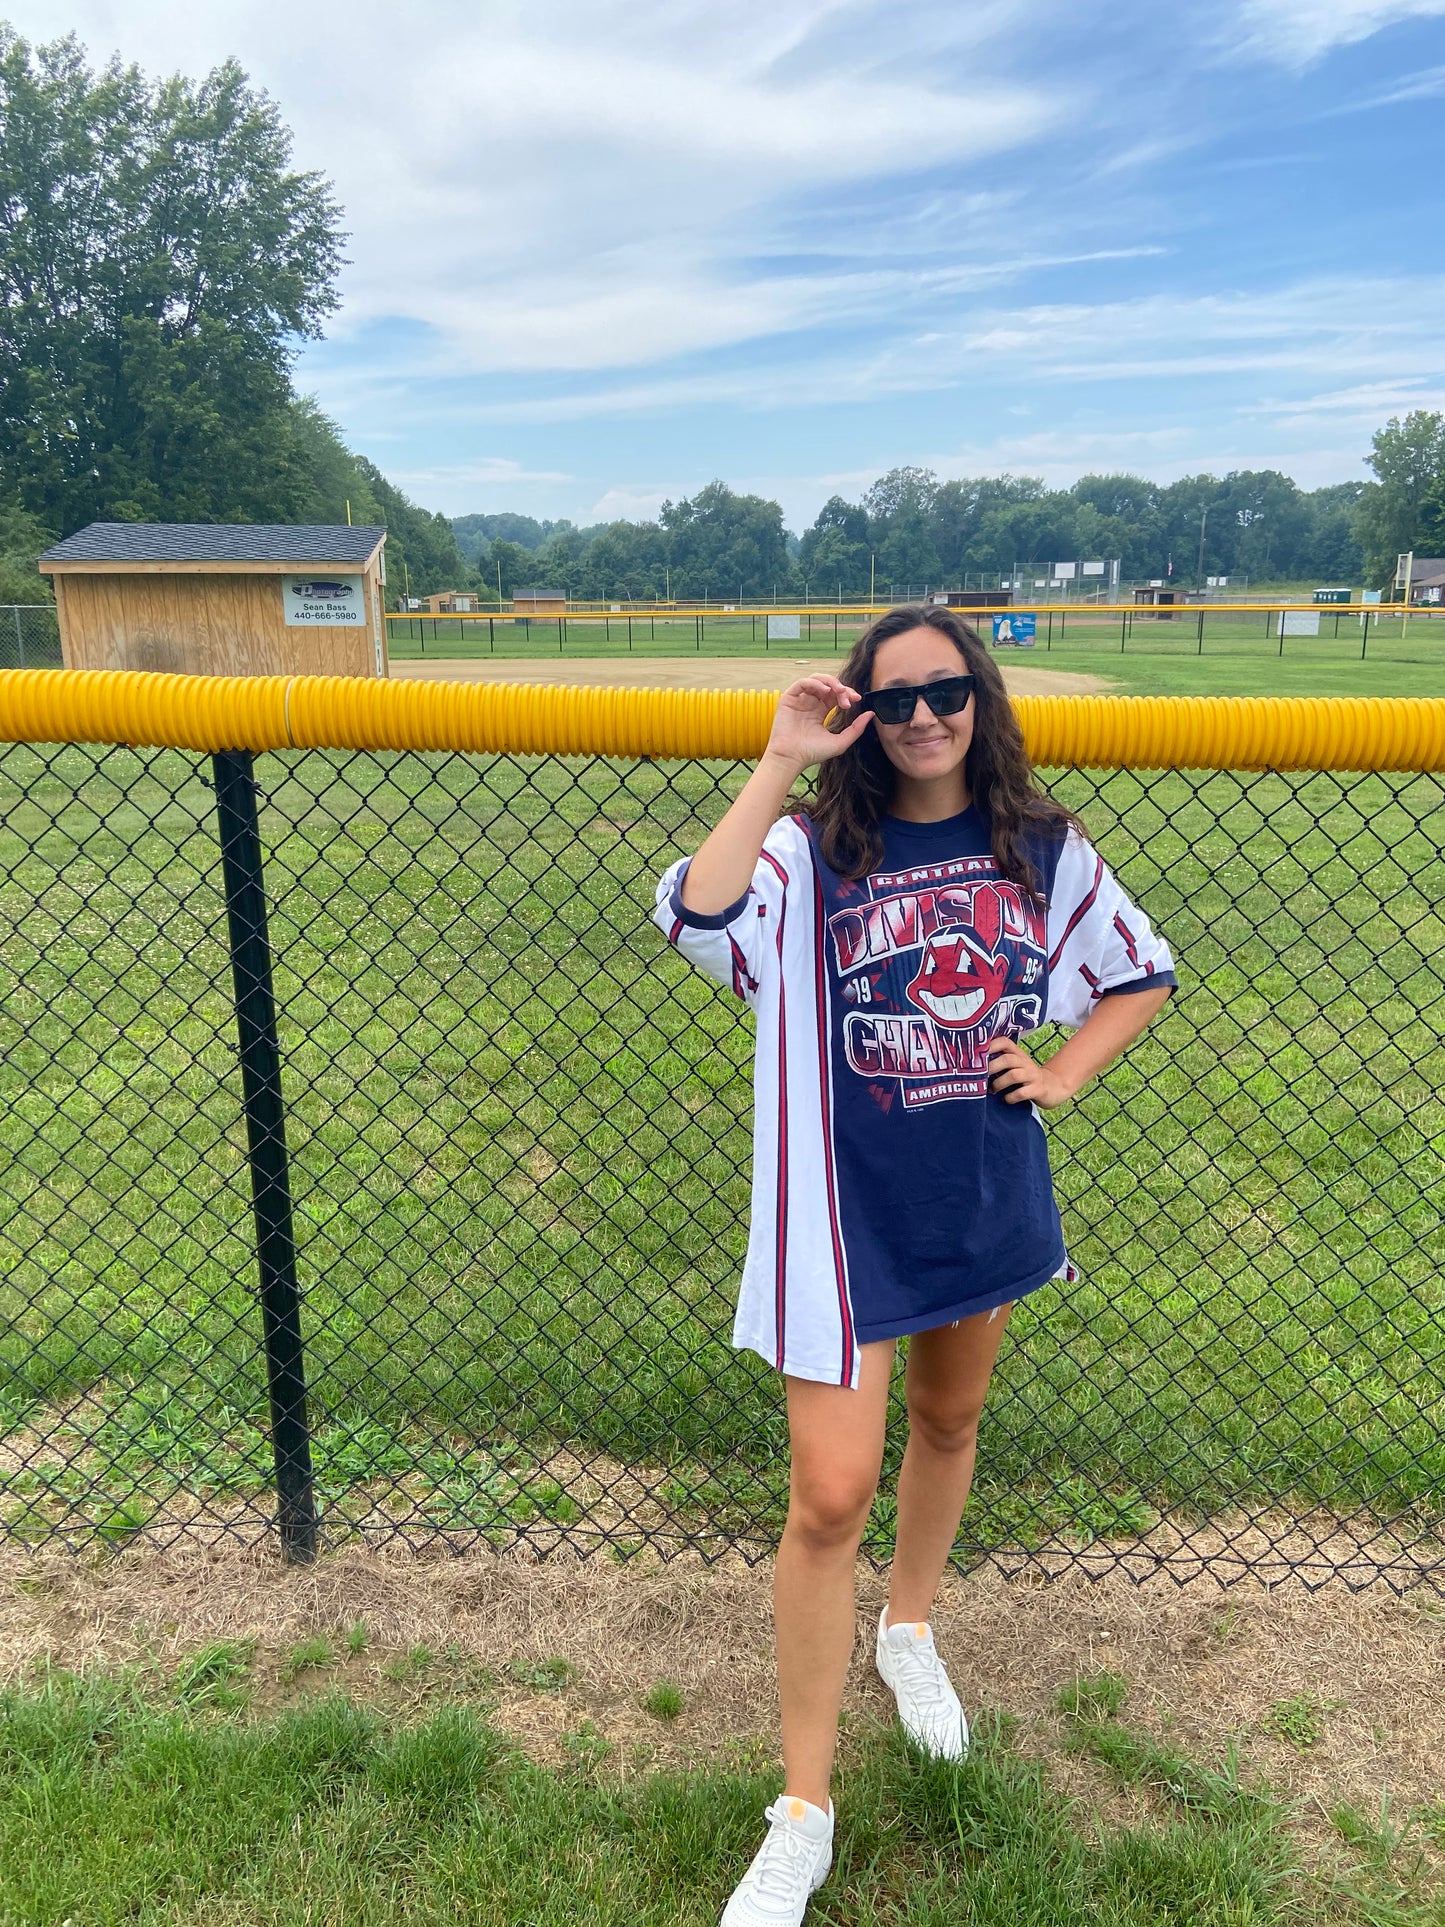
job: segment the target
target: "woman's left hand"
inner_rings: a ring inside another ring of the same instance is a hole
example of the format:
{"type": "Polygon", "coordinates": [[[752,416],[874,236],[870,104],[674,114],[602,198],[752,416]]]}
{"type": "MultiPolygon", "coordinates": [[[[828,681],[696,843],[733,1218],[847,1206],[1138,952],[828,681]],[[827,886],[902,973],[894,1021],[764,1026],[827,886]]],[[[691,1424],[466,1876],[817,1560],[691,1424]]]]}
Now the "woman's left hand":
{"type": "Polygon", "coordinates": [[[995,1037],[987,1047],[989,1090],[1011,1104],[1031,1102],[1042,1109],[1056,1108],[1075,1094],[1051,1065],[1038,1063],[1024,1051],[1014,1039],[1001,1035],[995,1037]]]}

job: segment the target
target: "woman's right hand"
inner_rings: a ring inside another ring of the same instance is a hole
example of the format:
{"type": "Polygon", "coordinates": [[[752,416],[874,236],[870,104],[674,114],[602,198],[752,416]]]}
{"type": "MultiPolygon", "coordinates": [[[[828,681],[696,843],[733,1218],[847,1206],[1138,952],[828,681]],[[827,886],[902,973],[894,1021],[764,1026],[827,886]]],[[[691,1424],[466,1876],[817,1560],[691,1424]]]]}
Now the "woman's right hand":
{"type": "Polygon", "coordinates": [[[823,671],[790,684],[780,696],[765,754],[767,758],[796,765],[799,771],[811,765],[831,759],[850,747],[871,723],[873,712],[866,710],[837,734],[824,727],[824,719],[836,709],[847,708],[861,700],[857,691],[823,671]]]}

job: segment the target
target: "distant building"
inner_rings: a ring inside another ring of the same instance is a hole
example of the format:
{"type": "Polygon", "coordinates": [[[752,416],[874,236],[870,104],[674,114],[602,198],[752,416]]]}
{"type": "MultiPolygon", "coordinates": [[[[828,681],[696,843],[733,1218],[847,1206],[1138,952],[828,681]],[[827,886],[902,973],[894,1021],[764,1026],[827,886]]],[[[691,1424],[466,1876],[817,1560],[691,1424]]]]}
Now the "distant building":
{"type": "Polygon", "coordinates": [[[425,600],[426,610],[433,615],[465,614],[477,612],[480,607],[480,600],[475,594],[467,592],[448,591],[428,596],[425,600]]]}
{"type": "Polygon", "coordinates": [[[512,599],[514,613],[521,615],[564,615],[567,609],[567,597],[564,591],[535,591],[515,593],[512,599]]]}
{"type": "MultiPolygon", "coordinates": [[[[1409,569],[1409,601],[1411,605],[1437,606],[1445,599],[1445,558],[1429,558],[1415,555],[1409,569]]],[[[1404,571],[1402,567],[1397,577],[1397,588],[1404,589],[1404,571]]]]}
{"type": "Polygon", "coordinates": [[[1010,606],[1012,601],[1012,590],[1002,588],[992,591],[942,590],[929,594],[929,605],[964,609],[977,608],[1005,608],[1010,606]]]}

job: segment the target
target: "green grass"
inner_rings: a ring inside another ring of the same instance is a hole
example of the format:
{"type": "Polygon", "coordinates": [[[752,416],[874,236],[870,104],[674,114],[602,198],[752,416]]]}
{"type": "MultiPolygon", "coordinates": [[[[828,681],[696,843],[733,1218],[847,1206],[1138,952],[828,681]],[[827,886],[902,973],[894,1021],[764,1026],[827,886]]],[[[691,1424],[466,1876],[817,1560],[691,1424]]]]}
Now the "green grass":
{"type": "Polygon", "coordinates": [[[684,1707],[684,1698],[680,1688],[672,1681],[658,1681],[649,1692],[644,1702],[645,1710],[660,1720],[673,1721],[679,1717],[684,1707]]]}
{"type": "MultiPolygon", "coordinates": [[[[318,1484],[333,1529],[365,1513],[426,1530],[586,1526],[588,1499],[548,1462],[557,1447],[664,1470],[673,1528],[773,1532],[785,1502],[786,1427],[775,1373],[727,1344],[749,1200],[751,1022],[670,950],[647,918],[656,872],[700,839],[740,777],[737,767],[313,753],[259,758],[318,1484]]],[[[1047,1126],[1078,1286],[1049,1286],[1018,1308],[987,1415],[967,1544],[982,1547],[1139,1532],[1170,1508],[1198,1517],[1247,1503],[1354,1510],[1428,1529],[1444,1492],[1445,1009],[1439,778],[1072,773],[1053,779],[1179,953],[1187,989],[1125,1063],[1047,1126]]],[[[125,1539],[181,1493],[204,1505],[264,1500],[269,1468],[250,1212],[210,794],[195,760],[176,753],[13,748],[0,764],[0,959],[12,980],[1,1021],[0,1428],[24,1445],[0,1502],[12,1530],[36,1539],[55,1527],[125,1539]]],[[[869,1544],[886,1552],[892,1517],[885,1490],[869,1544]]]]}
{"type": "MultiPolygon", "coordinates": [[[[614,1750],[584,1721],[555,1771],[527,1762],[490,1723],[485,1706],[440,1704],[416,1721],[329,1693],[265,1717],[152,1690],[138,1675],[78,1677],[52,1671],[0,1695],[0,1920],[163,1927],[189,1920],[443,1924],[670,1927],[713,1921],[756,1846],[777,1778],[747,1763],[685,1773],[620,1773],[614,1750]]],[[[1006,1718],[982,1715],[968,1760],[958,1767],[911,1757],[892,1726],[849,1735],[835,1784],[835,1870],[808,1910],[813,1922],[945,1927],[970,1919],[1010,1927],[1095,1918],[1116,1927],[1296,1927],[1308,1922],[1427,1927],[1441,1915],[1417,1841],[1429,1815],[1387,1814],[1384,1827],[1342,1807],[1336,1817],[1337,1857],[1306,1864],[1288,1808],[1231,1766],[1163,1755],[1107,1714],[1079,1722],[1078,1751],[1092,1751],[1144,1798],[1143,1816],[1113,1824],[1059,1789],[1042,1763],[1019,1753],[1006,1718]]]]}
{"type": "MultiPolygon", "coordinates": [[[[1002,650],[1000,663],[1097,675],[1125,694],[1169,694],[1445,696],[1445,618],[1412,616],[1404,627],[1397,615],[1386,615],[1363,631],[1357,615],[1337,616],[1322,608],[1319,637],[1279,638],[1274,615],[1237,613],[1222,607],[1206,610],[1201,640],[1197,609],[1186,609],[1173,619],[1102,617],[1076,612],[1040,619],[1040,636],[1034,650],[1002,650]]],[[[821,605],[811,619],[812,635],[767,645],[762,618],[716,616],[632,619],[632,647],[628,646],[627,619],[569,624],[558,649],[557,623],[537,623],[531,631],[501,624],[489,640],[486,624],[418,623],[393,622],[389,652],[394,660],[507,658],[535,661],[541,671],[560,657],[604,661],[628,657],[699,655],[718,658],[815,658],[846,654],[862,625],[854,618],[835,621],[821,605]]]]}

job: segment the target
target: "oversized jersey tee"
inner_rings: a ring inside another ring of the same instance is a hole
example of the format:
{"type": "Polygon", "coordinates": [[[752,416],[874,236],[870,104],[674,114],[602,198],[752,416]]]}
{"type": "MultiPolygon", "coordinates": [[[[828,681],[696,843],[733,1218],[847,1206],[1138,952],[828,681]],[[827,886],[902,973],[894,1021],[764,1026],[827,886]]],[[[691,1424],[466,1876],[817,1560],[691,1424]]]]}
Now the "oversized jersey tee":
{"type": "Polygon", "coordinates": [[[867,879],[843,879],[823,859],[812,824],[800,816],[780,820],[769,833],[747,895],[715,917],[689,911],[680,898],[687,860],[674,864],[658,884],[657,919],[673,943],[757,1013],[752,1215],[733,1341],[799,1377],[857,1386],[859,1344],[936,1327],[1013,1301],[1069,1270],[1042,1126],[1032,1104],[1012,1104],[988,1089],[986,1047],[998,1035],[1021,1036],[1050,1019],[1076,1028],[1102,995],[1175,983],[1170,954],[1082,836],[1036,836],[1030,845],[1044,901],[999,874],[984,816],[974,809],[929,825],[883,817],[884,858],[867,879]]]}

